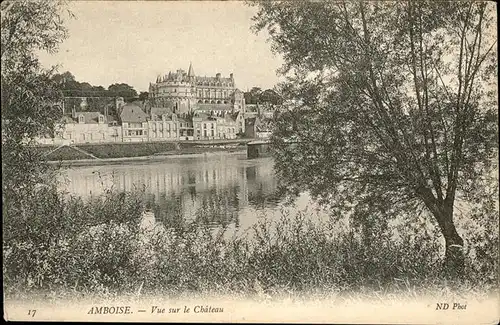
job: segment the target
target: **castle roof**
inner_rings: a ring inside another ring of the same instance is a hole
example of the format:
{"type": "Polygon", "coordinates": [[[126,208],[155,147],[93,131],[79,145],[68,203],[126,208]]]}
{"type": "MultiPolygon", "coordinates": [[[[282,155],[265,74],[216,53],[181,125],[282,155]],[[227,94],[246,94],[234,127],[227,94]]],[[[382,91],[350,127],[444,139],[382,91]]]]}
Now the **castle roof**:
{"type": "Polygon", "coordinates": [[[202,110],[219,111],[228,111],[232,110],[233,106],[230,104],[219,104],[201,103],[197,103],[196,105],[196,109],[202,110]]]}

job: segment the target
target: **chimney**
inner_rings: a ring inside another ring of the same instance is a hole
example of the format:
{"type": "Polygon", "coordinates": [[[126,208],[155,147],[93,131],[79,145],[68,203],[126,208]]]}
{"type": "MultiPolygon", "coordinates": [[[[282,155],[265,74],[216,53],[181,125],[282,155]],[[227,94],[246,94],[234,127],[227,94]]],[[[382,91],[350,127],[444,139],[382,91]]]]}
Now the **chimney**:
{"type": "Polygon", "coordinates": [[[230,79],[234,79],[233,73],[230,73],[230,79]]]}
{"type": "Polygon", "coordinates": [[[72,118],[76,118],[76,109],[74,104],[72,107],[72,118]]]}

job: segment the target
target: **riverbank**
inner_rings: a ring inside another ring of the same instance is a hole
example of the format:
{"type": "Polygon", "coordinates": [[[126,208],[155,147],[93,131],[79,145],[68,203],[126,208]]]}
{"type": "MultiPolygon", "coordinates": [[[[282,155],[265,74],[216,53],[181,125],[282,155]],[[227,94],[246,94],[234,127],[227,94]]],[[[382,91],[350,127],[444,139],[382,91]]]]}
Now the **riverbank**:
{"type": "Polygon", "coordinates": [[[117,143],[95,144],[83,144],[68,146],[40,146],[35,149],[47,160],[52,163],[75,164],[75,163],[86,164],[99,164],[114,163],[124,161],[149,160],[164,159],[165,156],[191,155],[196,154],[204,154],[214,152],[227,152],[242,151],[246,149],[244,145],[245,140],[238,140],[226,143],[180,142],[158,142],[136,143],[117,143]]]}
{"type": "Polygon", "coordinates": [[[89,166],[110,165],[123,163],[146,162],[162,161],[163,160],[183,157],[187,156],[192,157],[201,157],[220,153],[235,154],[246,154],[246,149],[243,147],[234,149],[206,150],[201,150],[198,152],[192,150],[178,151],[173,151],[161,153],[149,156],[129,157],[97,159],[80,159],[70,160],[48,161],[49,164],[54,165],[59,165],[65,167],[70,166],[74,167],[85,166],[89,166]]]}

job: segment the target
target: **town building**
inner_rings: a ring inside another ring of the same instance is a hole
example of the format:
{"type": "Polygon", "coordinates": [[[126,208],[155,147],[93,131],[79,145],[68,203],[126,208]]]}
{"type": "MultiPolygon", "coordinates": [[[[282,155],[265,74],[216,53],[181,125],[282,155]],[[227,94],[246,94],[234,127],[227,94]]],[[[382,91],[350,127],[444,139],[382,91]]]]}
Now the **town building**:
{"type": "Polygon", "coordinates": [[[272,132],[271,129],[270,122],[268,119],[264,119],[259,117],[254,117],[245,119],[245,137],[250,138],[269,138],[272,132]]]}
{"type": "Polygon", "coordinates": [[[217,135],[219,139],[233,139],[237,138],[237,124],[235,118],[234,120],[234,115],[230,114],[226,114],[225,116],[217,117],[217,135]]]}
{"type": "Polygon", "coordinates": [[[150,118],[148,122],[149,133],[150,137],[149,136],[150,141],[161,141],[178,140],[180,133],[180,123],[178,119],[176,114],[172,113],[167,109],[163,108],[153,107],[150,112],[150,118]]]}
{"type": "Polygon", "coordinates": [[[63,115],[60,122],[55,127],[55,134],[53,138],[48,137],[36,138],[37,142],[41,144],[57,144],[99,143],[122,142],[122,129],[115,116],[109,113],[109,109],[119,110],[123,103],[123,98],[100,98],[101,103],[100,107],[89,107],[87,98],[82,97],[76,98],[65,98],[61,105],[63,115]]]}
{"type": "Polygon", "coordinates": [[[136,142],[147,141],[149,137],[148,115],[143,111],[141,107],[135,104],[126,104],[121,108],[120,115],[120,119],[122,128],[122,132],[123,142],[136,142]]]}
{"type": "Polygon", "coordinates": [[[194,139],[199,140],[209,140],[216,139],[218,134],[217,133],[217,121],[215,117],[206,114],[200,113],[193,116],[192,120],[194,131],[194,139]]]}

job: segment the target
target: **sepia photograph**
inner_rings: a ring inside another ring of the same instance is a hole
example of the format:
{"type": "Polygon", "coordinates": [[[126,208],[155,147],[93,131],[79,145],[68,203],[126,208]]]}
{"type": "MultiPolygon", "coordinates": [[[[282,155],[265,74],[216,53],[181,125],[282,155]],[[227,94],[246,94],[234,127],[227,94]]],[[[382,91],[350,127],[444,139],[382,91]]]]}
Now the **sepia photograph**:
{"type": "Polygon", "coordinates": [[[227,1],[121,0],[6,0],[1,2],[1,69],[3,317],[6,321],[164,322],[386,324],[497,324],[500,320],[499,264],[499,168],[497,4],[493,1],[271,0],[227,1]]]}

